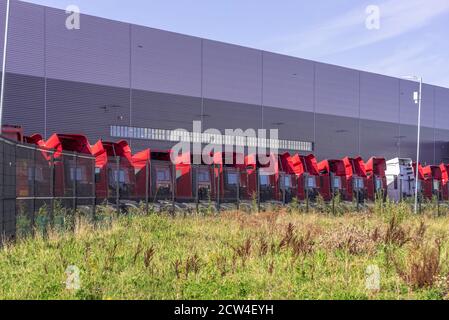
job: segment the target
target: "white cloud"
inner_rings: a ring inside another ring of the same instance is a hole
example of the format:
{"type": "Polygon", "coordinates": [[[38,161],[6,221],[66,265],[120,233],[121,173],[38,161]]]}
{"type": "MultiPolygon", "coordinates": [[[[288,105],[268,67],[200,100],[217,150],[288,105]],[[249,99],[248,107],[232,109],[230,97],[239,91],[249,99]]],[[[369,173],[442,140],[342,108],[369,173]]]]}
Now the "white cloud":
{"type": "Polygon", "coordinates": [[[389,0],[378,4],[381,11],[381,28],[378,30],[368,30],[365,26],[365,21],[367,17],[364,6],[359,7],[347,13],[330,20],[321,25],[296,33],[270,40],[264,45],[273,46],[281,49],[284,53],[303,56],[307,56],[311,55],[315,56],[318,51],[322,57],[369,45],[397,37],[427,25],[435,18],[445,13],[449,12],[449,1],[445,0],[411,0],[405,1],[389,0]]]}

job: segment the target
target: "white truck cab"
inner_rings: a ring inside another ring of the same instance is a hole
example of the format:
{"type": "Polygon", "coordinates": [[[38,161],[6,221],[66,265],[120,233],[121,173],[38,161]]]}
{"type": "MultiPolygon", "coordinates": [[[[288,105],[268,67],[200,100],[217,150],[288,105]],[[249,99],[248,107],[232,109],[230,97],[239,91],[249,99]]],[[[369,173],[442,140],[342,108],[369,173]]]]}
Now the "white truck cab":
{"type": "Polygon", "coordinates": [[[405,198],[414,196],[415,184],[415,176],[413,167],[413,163],[412,159],[406,158],[394,158],[386,162],[386,173],[388,197],[394,201],[399,201],[405,198]]]}

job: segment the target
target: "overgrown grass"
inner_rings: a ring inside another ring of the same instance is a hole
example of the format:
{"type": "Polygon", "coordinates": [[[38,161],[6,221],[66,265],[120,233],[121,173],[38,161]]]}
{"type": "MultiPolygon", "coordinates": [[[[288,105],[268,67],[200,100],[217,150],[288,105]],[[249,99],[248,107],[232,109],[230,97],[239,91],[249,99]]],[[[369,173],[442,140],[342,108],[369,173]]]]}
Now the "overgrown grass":
{"type": "Polygon", "coordinates": [[[207,215],[172,216],[163,214],[144,216],[140,209],[116,219],[103,219],[95,227],[77,215],[69,231],[57,226],[0,249],[0,298],[5,299],[440,299],[449,298],[448,264],[449,244],[448,240],[449,220],[445,215],[436,216],[432,207],[419,216],[412,214],[409,204],[378,203],[355,214],[342,210],[338,201],[338,213],[335,217],[327,210],[321,214],[315,207],[306,215],[296,203],[293,209],[281,209],[275,212],[253,213],[232,212],[207,215]],[[374,265],[380,269],[381,283],[379,291],[366,288],[366,269],[374,265]],[[81,284],[79,290],[66,290],[67,266],[79,267],[81,284]]]}

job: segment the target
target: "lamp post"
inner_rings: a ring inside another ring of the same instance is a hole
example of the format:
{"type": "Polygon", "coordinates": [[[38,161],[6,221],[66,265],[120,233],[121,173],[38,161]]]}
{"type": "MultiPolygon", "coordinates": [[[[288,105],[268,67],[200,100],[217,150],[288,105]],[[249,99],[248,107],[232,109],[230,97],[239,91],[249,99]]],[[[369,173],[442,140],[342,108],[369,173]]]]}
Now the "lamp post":
{"type": "Polygon", "coordinates": [[[0,136],[3,131],[3,123],[2,119],[3,115],[4,95],[5,85],[6,63],[7,54],[8,34],[9,20],[10,4],[10,0],[7,0],[6,7],[5,31],[4,34],[4,42],[2,64],[2,75],[1,79],[0,100],[0,136]]]}
{"type": "Polygon", "coordinates": [[[419,174],[419,170],[420,144],[421,119],[422,96],[422,91],[423,81],[422,77],[414,76],[407,76],[402,78],[406,79],[420,82],[419,83],[419,92],[414,92],[414,100],[417,105],[418,103],[418,116],[417,139],[417,152],[415,172],[415,194],[414,211],[416,215],[418,212],[418,186],[419,174]]]}

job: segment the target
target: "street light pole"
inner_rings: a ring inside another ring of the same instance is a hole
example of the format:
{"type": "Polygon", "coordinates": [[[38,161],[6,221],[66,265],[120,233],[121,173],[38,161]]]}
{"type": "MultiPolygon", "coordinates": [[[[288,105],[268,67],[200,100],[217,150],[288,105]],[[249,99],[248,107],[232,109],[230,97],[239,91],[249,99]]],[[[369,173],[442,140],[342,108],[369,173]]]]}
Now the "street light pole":
{"type": "Polygon", "coordinates": [[[8,34],[9,22],[10,4],[10,0],[7,0],[6,7],[5,31],[4,34],[4,41],[2,65],[1,90],[0,88],[0,135],[1,135],[3,128],[3,115],[4,97],[5,85],[6,63],[7,54],[8,34]]]}
{"type": "Polygon", "coordinates": [[[423,80],[424,78],[415,76],[405,76],[404,79],[419,81],[419,90],[417,98],[414,92],[414,100],[417,105],[418,103],[418,116],[417,139],[417,154],[416,158],[415,177],[415,192],[414,211],[416,215],[418,212],[418,192],[419,178],[420,144],[421,121],[422,96],[423,80]]]}
{"type": "Polygon", "coordinates": [[[418,212],[418,188],[419,170],[420,146],[420,141],[421,121],[421,117],[422,95],[422,88],[423,80],[420,76],[419,81],[418,112],[418,118],[417,139],[417,158],[416,167],[415,172],[416,170],[415,185],[415,204],[414,209],[416,215],[418,212]]]}

